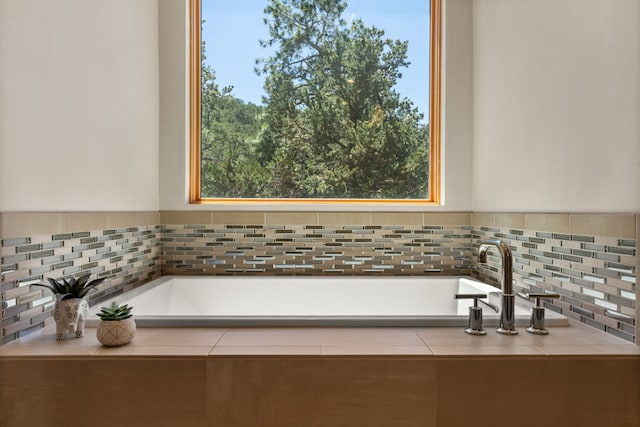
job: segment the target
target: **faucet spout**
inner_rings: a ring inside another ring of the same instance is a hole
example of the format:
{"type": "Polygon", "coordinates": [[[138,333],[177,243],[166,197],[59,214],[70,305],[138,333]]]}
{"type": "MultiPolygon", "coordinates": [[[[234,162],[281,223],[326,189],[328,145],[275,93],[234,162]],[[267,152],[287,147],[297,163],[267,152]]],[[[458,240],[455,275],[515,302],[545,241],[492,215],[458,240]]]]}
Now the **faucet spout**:
{"type": "Polygon", "coordinates": [[[507,244],[499,239],[488,239],[481,242],[478,253],[479,262],[483,263],[487,263],[487,253],[490,247],[495,246],[499,251],[501,256],[502,264],[501,291],[502,289],[502,304],[500,316],[500,324],[496,332],[508,335],[514,335],[519,332],[515,329],[515,296],[513,290],[512,277],[513,259],[511,251],[507,244]]]}

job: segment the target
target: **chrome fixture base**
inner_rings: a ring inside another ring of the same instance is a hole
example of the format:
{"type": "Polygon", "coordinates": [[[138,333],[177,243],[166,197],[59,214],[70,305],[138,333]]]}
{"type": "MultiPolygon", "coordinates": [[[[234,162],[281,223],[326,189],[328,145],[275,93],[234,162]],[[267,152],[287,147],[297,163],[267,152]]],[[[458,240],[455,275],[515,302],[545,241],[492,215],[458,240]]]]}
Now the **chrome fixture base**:
{"type": "Polygon", "coordinates": [[[519,332],[515,329],[505,329],[501,327],[500,327],[496,329],[497,332],[504,335],[517,335],[518,333],[519,332]]]}
{"type": "Polygon", "coordinates": [[[456,294],[455,299],[474,299],[473,306],[469,306],[469,313],[468,328],[464,330],[467,334],[474,335],[486,335],[486,331],[484,331],[482,326],[483,316],[482,308],[478,306],[478,300],[481,298],[487,298],[487,293],[479,293],[475,294],[456,294]]]}
{"type": "Polygon", "coordinates": [[[548,293],[545,292],[541,293],[530,293],[526,296],[529,298],[535,298],[535,305],[532,309],[529,328],[525,328],[527,332],[537,335],[546,335],[550,333],[545,328],[545,309],[542,305],[542,299],[547,298],[551,299],[560,297],[559,293],[548,293]]]}
{"type": "Polygon", "coordinates": [[[532,334],[539,335],[545,335],[549,334],[549,331],[547,329],[543,328],[535,328],[532,326],[526,328],[526,331],[532,334]]]}

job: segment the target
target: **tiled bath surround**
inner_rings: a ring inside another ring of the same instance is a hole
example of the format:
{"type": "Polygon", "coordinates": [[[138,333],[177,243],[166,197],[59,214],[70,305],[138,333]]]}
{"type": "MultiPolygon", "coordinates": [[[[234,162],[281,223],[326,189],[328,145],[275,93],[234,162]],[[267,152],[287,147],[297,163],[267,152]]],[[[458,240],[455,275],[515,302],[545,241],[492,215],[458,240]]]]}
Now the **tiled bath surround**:
{"type": "MultiPolygon", "coordinates": [[[[544,302],[547,308],[629,341],[633,341],[635,333],[636,301],[636,240],[630,239],[525,230],[496,227],[480,226],[473,229],[474,254],[481,240],[489,238],[499,238],[508,244],[513,254],[513,276],[516,281],[515,290],[522,293],[547,291],[560,294],[560,298],[544,302]]],[[[499,254],[493,251],[486,264],[476,263],[474,271],[482,280],[498,284],[501,272],[501,259],[499,254]]]]}
{"type": "Polygon", "coordinates": [[[122,226],[123,217],[114,228],[108,219],[77,217],[73,231],[38,222],[22,228],[14,213],[10,232],[5,218],[1,252],[2,272],[2,342],[6,343],[43,326],[49,320],[52,301],[41,289],[27,286],[31,281],[88,271],[100,276],[115,275],[91,299],[93,303],[115,293],[125,291],[161,274],[385,274],[389,275],[444,274],[476,274],[496,282],[499,259],[493,255],[488,266],[478,266],[475,254],[479,239],[497,236],[508,241],[514,252],[518,289],[554,290],[563,296],[549,308],[630,341],[635,338],[637,241],[636,230],[640,215],[626,215],[620,227],[618,217],[605,215],[597,221],[588,222],[592,216],[577,216],[569,228],[569,215],[505,215],[457,213],[352,213],[162,212],[157,225],[122,226]],[[24,232],[35,229],[38,234],[24,232]]]}
{"type": "Polygon", "coordinates": [[[121,228],[42,235],[2,239],[1,258],[2,279],[0,285],[2,296],[2,344],[6,343],[43,327],[52,320],[51,314],[54,298],[50,292],[30,285],[49,277],[77,276],[90,272],[94,277],[110,277],[96,291],[89,294],[88,301],[92,304],[126,291],[154,278],[161,277],[159,239],[162,230],[160,226],[139,226],[121,228]]]}
{"type": "Polygon", "coordinates": [[[472,269],[471,226],[467,225],[448,226],[436,225],[411,226],[393,225],[351,225],[338,226],[316,225],[280,225],[170,224],[165,226],[162,244],[163,274],[300,274],[351,275],[374,274],[402,275],[437,274],[470,274],[472,269]]]}

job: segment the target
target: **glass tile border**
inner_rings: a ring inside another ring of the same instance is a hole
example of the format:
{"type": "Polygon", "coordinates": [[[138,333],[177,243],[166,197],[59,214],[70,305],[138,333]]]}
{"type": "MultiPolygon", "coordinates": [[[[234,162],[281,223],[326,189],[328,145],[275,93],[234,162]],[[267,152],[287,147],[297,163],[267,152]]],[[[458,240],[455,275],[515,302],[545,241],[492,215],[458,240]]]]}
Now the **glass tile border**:
{"type": "Polygon", "coordinates": [[[560,298],[546,301],[545,306],[568,317],[631,342],[636,342],[637,242],[633,239],[547,232],[495,227],[473,226],[474,274],[479,279],[499,285],[501,266],[499,253],[490,250],[487,264],[479,264],[476,253],[481,241],[490,238],[499,238],[508,244],[513,254],[513,276],[516,282],[514,289],[523,294],[531,292],[552,292],[560,294],[560,298]]]}
{"type": "Polygon", "coordinates": [[[471,226],[388,226],[370,227],[353,225],[335,226],[311,225],[245,226],[224,224],[209,226],[190,224],[165,224],[165,231],[162,243],[163,274],[291,274],[316,275],[328,274],[355,275],[371,273],[393,275],[444,274],[470,274],[472,266],[470,241],[471,226]]]}
{"type": "Polygon", "coordinates": [[[51,313],[56,299],[47,289],[29,286],[48,277],[76,277],[89,273],[95,278],[108,277],[107,281],[100,285],[97,291],[88,294],[88,302],[92,305],[132,289],[161,275],[160,249],[159,244],[163,227],[158,225],[117,228],[60,234],[40,235],[14,239],[3,239],[0,248],[0,266],[1,270],[0,287],[2,327],[2,345],[42,328],[52,321],[51,313]]]}
{"type": "Polygon", "coordinates": [[[2,344],[41,328],[49,322],[53,302],[46,291],[28,285],[44,278],[89,273],[114,278],[89,297],[92,304],[130,290],[161,275],[178,274],[265,275],[434,275],[472,275],[494,284],[498,283],[500,260],[492,253],[487,265],[479,265],[476,256],[479,241],[484,238],[500,238],[508,242],[514,253],[514,276],[519,292],[546,290],[561,293],[561,299],[546,303],[547,307],[591,326],[635,343],[637,278],[637,241],[633,239],[531,230],[508,227],[473,225],[334,225],[313,223],[298,225],[272,224],[169,224],[115,228],[3,239],[0,248],[0,291],[2,299],[2,344]]]}

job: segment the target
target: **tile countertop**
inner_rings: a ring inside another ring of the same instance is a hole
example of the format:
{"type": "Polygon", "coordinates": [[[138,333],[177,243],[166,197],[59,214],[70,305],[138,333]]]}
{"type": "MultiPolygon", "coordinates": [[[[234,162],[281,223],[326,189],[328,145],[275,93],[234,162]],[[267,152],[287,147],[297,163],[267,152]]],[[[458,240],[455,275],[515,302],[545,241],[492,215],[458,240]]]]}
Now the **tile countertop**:
{"type": "Polygon", "coordinates": [[[408,327],[368,328],[267,327],[263,328],[138,328],[136,336],[130,344],[119,347],[104,347],[97,341],[95,328],[87,328],[84,338],[69,337],[61,341],[56,341],[53,325],[4,346],[0,347],[0,357],[44,357],[49,358],[92,357],[180,357],[281,355],[286,356],[414,356],[438,357],[475,356],[483,357],[512,356],[542,357],[549,356],[626,356],[640,357],[640,347],[589,327],[573,322],[568,327],[549,327],[550,334],[545,336],[532,335],[520,328],[517,336],[506,336],[498,334],[494,329],[487,329],[486,336],[473,336],[466,334],[462,328],[448,327],[412,328],[408,327]]]}

